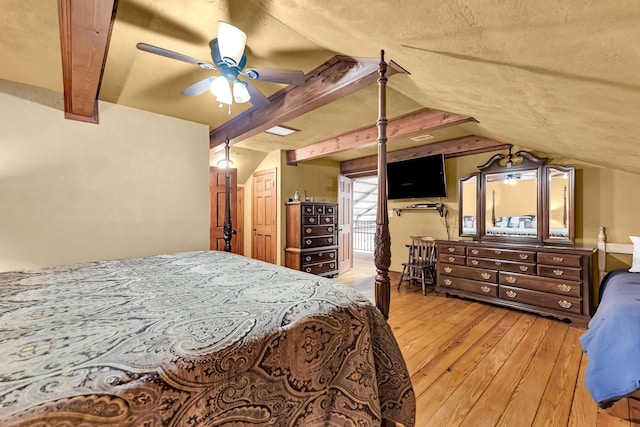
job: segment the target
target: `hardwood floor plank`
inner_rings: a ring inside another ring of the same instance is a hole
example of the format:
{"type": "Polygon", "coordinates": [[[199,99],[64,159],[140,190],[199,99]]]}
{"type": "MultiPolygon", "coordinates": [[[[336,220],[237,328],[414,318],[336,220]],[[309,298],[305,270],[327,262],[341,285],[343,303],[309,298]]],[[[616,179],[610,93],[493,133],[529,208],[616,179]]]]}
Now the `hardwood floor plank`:
{"type": "Polygon", "coordinates": [[[532,426],[567,425],[572,401],[564,397],[568,395],[574,395],[580,363],[581,355],[581,347],[579,341],[579,337],[584,331],[574,328],[569,328],[550,378],[532,426]]]}
{"type": "MultiPolygon", "coordinates": [[[[419,406],[420,418],[425,420],[431,417],[480,363],[486,358],[488,353],[492,352],[498,343],[520,318],[522,313],[508,311],[496,324],[485,333],[483,337],[479,340],[453,363],[443,371],[427,366],[419,371],[414,377],[414,388],[419,401],[424,402],[419,406]]],[[[514,338],[522,334],[518,332],[513,334],[514,338]]]]}
{"type": "Polygon", "coordinates": [[[565,323],[552,322],[542,342],[535,353],[531,363],[525,371],[513,394],[497,424],[499,426],[509,427],[515,425],[521,420],[533,420],[536,414],[543,395],[569,327],[565,323]]]}
{"type": "Polygon", "coordinates": [[[568,427],[573,427],[592,426],[596,425],[597,407],[588,391],[584,385],[584,374],[586,369],[587,357],[584,353],[581,352],[581,359],[577,382],[569,418],[568,427]]]}
{"type": "MultiPolygon", "coordinates": [[[[408,359],[407,366],[411,375],[415,374],[434,358],[441,353],[443,348],[445,348],[460,337],[465,336],[481,319],[489,314],[491,308],[481,304],[472,304],[454,314],[445,321],[433,326],[430,332],[433,336],[431,340],[427,339],[414,342],[405,355],[408,359]]],[[[404,353],[404,344],[403,346],[403,355],[404,353]]]]}
{"type": "MultiPolygon", "coordinates": [[[[528,351],[540,341],[546,332],[548,325],[531,316],[522,316],[515,325],[511,328],[494,348],[476,367],[465,379],[431,418],[428,425],[438,426],[443,425],[455,426],[466,422],[470,425],[477,426],[479,420],[485,421],[485,414],[476,409],[476,414],[469,417],[469,413],[478,406],[477,402],[481,400],[486,391],[494,382],[498,374],[504,371],[505,364],[512,359],[514,354],[521,353],[520,349],[524,348],[528,351]]],[[[493,392],[498,396],[501,392],[501,388],[493,392]]],[[[491,404],[484,407],[491,411],[491,404]]],[[[497,396],[490,396],[489,401],[497,396]]]]}
{"type": "Polygon", "coordinates": [[[504,411],[519,381],[531,362],[536,350],[544,338],[551,324],[550,320],[536,316],[534,323],[515,350],[509,356],[479,397],[460,425],[471,426],[477,425],[477,420],[482,420],[490,425],[494,425],[504,411]]]}

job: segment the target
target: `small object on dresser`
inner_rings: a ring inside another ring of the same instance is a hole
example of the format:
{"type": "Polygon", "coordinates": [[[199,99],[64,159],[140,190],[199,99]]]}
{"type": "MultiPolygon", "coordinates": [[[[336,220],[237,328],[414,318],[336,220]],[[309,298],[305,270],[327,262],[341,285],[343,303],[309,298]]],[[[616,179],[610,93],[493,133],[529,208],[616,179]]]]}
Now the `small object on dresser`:
{"type": "Polygon", "coordinates": [[[296,202],[300,200],[300,196],[298,191],[296,190],[293,197],[293,201],[295,201],[296,202]]]}

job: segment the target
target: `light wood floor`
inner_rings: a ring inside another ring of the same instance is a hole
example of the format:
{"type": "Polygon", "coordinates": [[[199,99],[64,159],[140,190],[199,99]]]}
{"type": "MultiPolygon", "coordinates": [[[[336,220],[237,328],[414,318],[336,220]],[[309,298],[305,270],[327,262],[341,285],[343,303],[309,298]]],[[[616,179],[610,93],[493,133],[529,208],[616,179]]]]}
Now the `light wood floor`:
{"type": "MultiPolygon", "coordinates": [[[[391,273],[392,289],[389,321],[407,363],[417,399],[416,426],[629,426],[640,427],[599,409],[582,384],[586,358],[582,353],[579,338],[584,331],[559,321],[523,312],[457,298],[444,298],[432,294],[423,296],[420,287],[403,284],[400,291],[396,290],[399,274],[391,273]]],[[[336,279],[359,289],[373,300],[373,263],[356,262],[356,267],[336,279]]],[[[618,413],[628,414],[626,399],[615,406],[618,413]]]]}

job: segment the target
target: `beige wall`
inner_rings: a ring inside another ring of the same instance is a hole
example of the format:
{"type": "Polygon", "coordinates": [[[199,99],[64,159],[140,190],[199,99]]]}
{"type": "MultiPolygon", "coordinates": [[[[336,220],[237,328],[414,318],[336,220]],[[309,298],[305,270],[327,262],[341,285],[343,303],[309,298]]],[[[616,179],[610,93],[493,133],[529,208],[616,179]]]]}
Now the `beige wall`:
{"type": "Polygon", "coordinates": [[[100,103],[100,125],[65,120],[62,110],[62,94],[0,80],[0,152],[0,271],[56,265],[79,262],[184,251],[209,249],[208,130],[206,126],[106,103],[100,103]]]}

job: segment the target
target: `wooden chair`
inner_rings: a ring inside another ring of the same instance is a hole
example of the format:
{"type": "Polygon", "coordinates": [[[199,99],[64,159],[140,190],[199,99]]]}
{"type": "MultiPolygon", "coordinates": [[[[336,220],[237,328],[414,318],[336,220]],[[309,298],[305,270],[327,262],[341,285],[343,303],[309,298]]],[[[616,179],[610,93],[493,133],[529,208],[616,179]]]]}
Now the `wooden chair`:
{"type": "Polygon", "coordinates": [[[403,269],[398,286],[399,291],[402,282],[406,280],[411,282],[417,280],[421,282],[423,294],[426,294],[426,289],[428,284],[433,290],[435,287],[435,275],[436,257],[435,238],[426,236],[410,236],[411,242],[409,246],[409,257],[408,262],[403,263],[403,269]]]}

